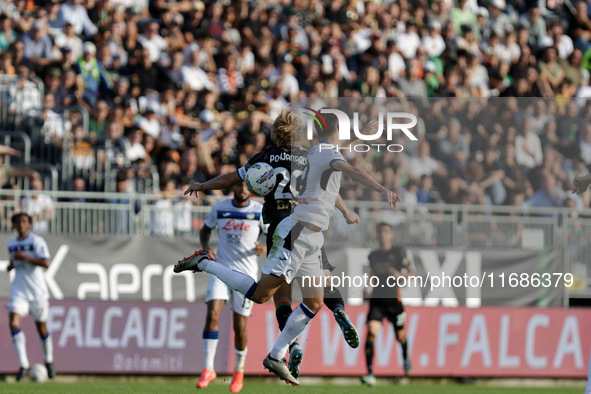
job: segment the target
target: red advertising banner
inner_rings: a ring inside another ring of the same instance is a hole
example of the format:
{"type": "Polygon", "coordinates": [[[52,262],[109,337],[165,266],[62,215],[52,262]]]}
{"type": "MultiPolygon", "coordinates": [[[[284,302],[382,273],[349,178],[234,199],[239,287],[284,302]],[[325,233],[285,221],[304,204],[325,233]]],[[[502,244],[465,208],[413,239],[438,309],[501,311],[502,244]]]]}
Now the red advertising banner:
{"type": "MultiPolygon", "coordinates": [[[[584,378],[587,374],[587,365],[591,349],[591,336],[587,335],[591,326],[591,311],[586,309],[518,308],[485,307],[479,308],[447,308],[407,307],[406,327],[412,365],[412,376],[501,377],[543,377],[584,378]]],[[[347,307],[347,313],[359,330],[362,341],[358,349],[348,348],[330,311],[325,308],[312,320],[300,340],[305,355],[301,370],[303,375],[362,375],[366,373],[364,346],[366,333],[365,324],[367,306],[347,307]]],[[[261,373],[261,362],[271,348],[278,334],[273,308],[269,306],[258,307],[249,323],[249,333],[258,333],[249,337],[249,360],[246,373],[261,373]]],[[[374,374],[384,376],[403,375],[401,351],[389,322],[385,322],[375,339],[374,374]]]]}
{"type": "MultiPolygon", "coordinates": [[[[85,301],[52,301],[47,326],[53,338],[55,365],[58,373],[92,373],[162,375],[177,374],[194,374],[200,370],[203,362],[202,351],[202,332],[206,314],[205,303],[173,303],[157,302],[147,303],[123,301],[117,302],[85,301]]],[[[7,313],[1,313],[0,318],[0,346],[0,373],[15,372],[19,369],[8,328],[7,313]]],[[[41,345],[31,316],[23,320],[29,359],[31,364],[44,361],[41,345]]],[[[231,315],[225,312],[220,319],[220,355],[226,354],[231,332],[231,315]]],[[[218,356],[215,367],[221,371],[227,370],[227,360],[218,356]]]]}
{"type": "MultiPolygon", "coordinates": [[[[412,364],[412,376],[506,377],[545,377],[586,378],[591,345],[591,337],[587,334],[591,325],[591,311],[585,309],[523,308],[442,308],[408,307],[406,325],[412,364]]],[[[48,326],[53,336],[56,369],[61,373],[92,373],[166,375],[173,374],[198,375],[202,367],[202,334],[206,309],[203,303],[171,303],[159,302],[143,303],[124,301],[52,301],[48,326]]],[[[365,374],[364,340],[367,306],[347,307],[348,315],[360,330],[361,344],[356,350],[346,345],[330,311],[325,308],[313,319],[300,339],[304,352],[302,375],[352,376],[365,374]]],[[[273,305],[255,305],[248,327],[249,338],[246,374],[265,374],[262,361],[279,335],[273,305]]],[[[388,376],[402,375],[401,352],[390,323],[385,323],[375,340],[374,370],[377,375],[388,376]]],[[[231,315],[229,308],[225,308],[219,323],[220,338],[216,360],[216,371],[221,374],[230,374],[234,363],[231,315]]],[[[0,315],[0,346],[0,373],[17,372],[18,365],[8,329],[7,312],[0,315]]],[[[42,350],[32,320],[29,316],[24,323],[30,363],[42,362],[42,350]]]]}

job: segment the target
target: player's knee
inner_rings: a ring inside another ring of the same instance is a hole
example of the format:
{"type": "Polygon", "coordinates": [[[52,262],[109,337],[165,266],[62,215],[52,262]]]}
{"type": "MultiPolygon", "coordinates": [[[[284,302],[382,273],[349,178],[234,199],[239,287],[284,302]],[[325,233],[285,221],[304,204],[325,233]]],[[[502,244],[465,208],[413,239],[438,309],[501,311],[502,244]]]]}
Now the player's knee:
{"type": "Polygon", "coordinates": [[[399,342],[404,343],[406,340],[406,335],[404,330],[398,330],[396,333],[397,338],[399,342]]]}
{"type": "Polygon", "coordinates": [[[234,331],[242,335],[246,335],[246,331],[247,323],[245,320],[241,319],[235,319],[233,325],[234,331]]]}
{"type": "Polygon", "coordinates": [[[319,299],[312,299],[306,300],[305,304],[308,308],[311,311],[316,314],[317,313],[321,310],[324,304],[322,298],[317,298],[319,299]]]}
{"type": "Polygon", "coordinates": [[[11,320],[10,318],[10,327],[11,331],[18,330],[22,329],[21,328],[20,320],[16,318],[12,318],[11,320]]]}
{"type": "Polygon", "coordinates": [[[218,314],[212,311],[207,313],[206,320],[206,327],[207,329],[211,329],[217,327],[218,325],[219,318],[218,314]]]}
{"type": "Polygon", "coordinates": [[[271,297],[271,295],[265,294],[259,294],[255,293],[250,299],[252,301],[258,304],[262,304],[269,300],[271,297]]]}

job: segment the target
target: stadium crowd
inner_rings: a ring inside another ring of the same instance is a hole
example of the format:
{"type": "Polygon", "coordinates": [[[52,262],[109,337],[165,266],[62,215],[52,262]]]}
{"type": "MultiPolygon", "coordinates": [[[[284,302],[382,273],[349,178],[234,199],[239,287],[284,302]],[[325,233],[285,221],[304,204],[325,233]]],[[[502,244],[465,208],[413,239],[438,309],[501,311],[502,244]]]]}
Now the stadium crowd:
{"type": "MultiPolygon", "coordinates": [[[[180,195],[190,181],[202,181],[236,169],[269,142],[270,124],[282,108],[302,98],[359,97],[396,97],[419,116],[419,143],[402,142],[406,151],[397,154],[369,153],[351,155],[350,159],[392,190],[400,192],[406,202],[589,207],[588,193],[581,198],[566,192],[574,175],[586,174],[591,163],[591,106],[583,99],[590,93],[591,47],[591,10],[586,1],[555,0],[551,1],[460,0],[398,1],[295,0],[291,1],[42,0],[8,0],[0,3],[0,73],[14,76],[22,88],[38,77],[43,83],[43,97],[32,96],[20,101],[15,111],[23,111],[29,120],[21,125],[32,137],[37,158],[59,164],[65,139],[73,140],[70,153],[78,157],[75,165],[82,168],[102,157],[93,153],[106,144],[116,153],[111,163],[119,173],[116,181],[150,176],[155,167],[161,188],[169,190],[173,181],[180,195]],[[80,117],[65,118],[63,107],[77,106],[90,113],[86,131],[80,117]]],[[[349,183],[343,193],[346,200],[378,200],[379,196],[362,192],[349,183]]],[[[92,190],[97,186],[88,184],[77,188],[92,190]]],[[[125,187],[133,192],[135,182],[125,187]]]]}

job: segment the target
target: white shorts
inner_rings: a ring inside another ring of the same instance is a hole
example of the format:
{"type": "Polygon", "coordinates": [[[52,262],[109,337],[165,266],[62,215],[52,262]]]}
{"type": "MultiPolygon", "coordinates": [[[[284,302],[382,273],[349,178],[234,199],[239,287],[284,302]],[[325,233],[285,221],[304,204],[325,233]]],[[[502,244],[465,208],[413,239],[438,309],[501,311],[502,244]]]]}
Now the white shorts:
{"type": "Polygon", "coordinates": [[[49,309],[49,298],[44,299],[34,300],[32,301],[22,297],[11,297],[7,305],[9,312],[17,313],[23,317],[27,316],[29,314],[38,322],[43,322],[47,321],[49,309]]]}
{"type": "Polygon", "coordinates": [[[252,315],[252,308],[254,303],[250,300],[246,299],[244,295],[230,288],[214,275],[209,275],[206,293],[206,303],[212,300],[217,300],[232,301],[232,310],[237,314],[248,317],[252,315]]]}
{"type": "Polygon", "coordinates": [[[324,241],[324,237],[322,232],[316,232],[304,227],[298,222],[292,223],[292,217],[287,217],[278,225],[273,236],[273,246],[262,268],[262,273],[278,276],[284,275],[286,282],[289,283],[296,277],[308,276],[311,277],[324,277],[324,272],[322,264],[321,251],[324,241]]]}

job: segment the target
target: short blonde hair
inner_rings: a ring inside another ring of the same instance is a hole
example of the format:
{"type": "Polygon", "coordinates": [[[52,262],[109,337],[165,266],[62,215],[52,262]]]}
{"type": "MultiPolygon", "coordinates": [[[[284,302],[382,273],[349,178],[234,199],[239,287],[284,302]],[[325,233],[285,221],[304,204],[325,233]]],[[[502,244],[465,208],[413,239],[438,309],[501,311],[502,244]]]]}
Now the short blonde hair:
{"type": "Polygon", "coordinates": [[[271,137],[274,143],[280,146],[290,146],[299,140],[302,122],[299,116],[289,108],[283,108],[280,114],[273,123],[271,137]]]}

